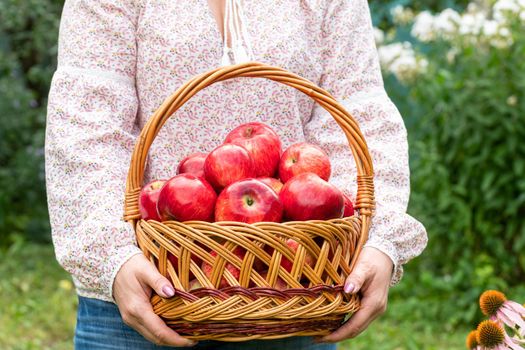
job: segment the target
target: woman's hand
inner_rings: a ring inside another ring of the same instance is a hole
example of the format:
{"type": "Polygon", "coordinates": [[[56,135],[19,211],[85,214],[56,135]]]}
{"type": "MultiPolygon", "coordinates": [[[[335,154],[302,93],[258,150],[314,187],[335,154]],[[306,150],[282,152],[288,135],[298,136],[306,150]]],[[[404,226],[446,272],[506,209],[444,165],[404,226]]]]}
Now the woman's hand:
{"type": "Polygon", "coordinates": [[[127,325],[135,329],[147,339],[152,342],[158,345],[181,346],[192,346],[197,343],[182,337],[166,325],[153,311],[150,301],[152,290],[162,297],[168,298],[174,296],[174,290],[170,282],[163,276],[158,271],[152,263],[146,259],[145,255],[139,254],[129,259],[121,268],[117,274],[114,282],[113,291],[114,297],[124,321],[127,325]]]}
{"type": "Polygon", "coordinates": [[[369,247],[365,247],[362,251],[353,272],[348,277],[345,283],[345,292],[350,293],[357,293],[361,290],[361,307],[347,322],[334,332],[320,339],[321,342],[336,342],[355,337],[366,329],[371,322],[386,311],[389,287],[392,273],[393,263],[389,257],[377,249],[369,247]]]}

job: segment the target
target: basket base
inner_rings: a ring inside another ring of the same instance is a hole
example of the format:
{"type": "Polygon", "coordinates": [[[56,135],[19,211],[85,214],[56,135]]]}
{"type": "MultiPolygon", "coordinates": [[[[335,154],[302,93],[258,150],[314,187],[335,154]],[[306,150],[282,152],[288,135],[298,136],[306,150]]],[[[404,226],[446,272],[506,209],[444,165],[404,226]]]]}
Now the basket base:
{"type": "Polygon", "coordinates": [[[179,334],[187,338],[195,340],[214,340],[232,342],[238,342],[259,339],[276,339],[297,336],[317,336],[326,335],[337,329],[342,323],[345,318],[340,316],[332,317],[325,317],[315,319],[308,319],[302,320],[298,319],[288,320],[234,320],[227,322],[220,323],[214,322],[202,322],[190,323],[182,321],[166,320],[166,323],[179,334]]]}

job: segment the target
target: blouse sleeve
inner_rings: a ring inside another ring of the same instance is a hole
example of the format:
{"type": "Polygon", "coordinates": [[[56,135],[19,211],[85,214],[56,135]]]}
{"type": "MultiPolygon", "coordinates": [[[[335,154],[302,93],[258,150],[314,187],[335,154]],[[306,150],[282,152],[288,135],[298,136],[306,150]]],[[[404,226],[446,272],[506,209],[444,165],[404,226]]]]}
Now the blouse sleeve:
{"type": "Polygon", "coordinates": [[[53,240],[58,261],[73,277],[80,295],[112,301],[113,280],[121,265],[132,256],[140,252],[136,245],[134,234],[130,225],[122,220],[125,183],[131,152],[137,135],[134,128],[138,104],[135,87],[136,46],[135,33],[137,9],[131,0],[66,0],[62,16],[59,37],[58,67],[53,77],[49,96],[46,137],[46,177],[49,209],[53,240]]]}
{"type": "MultiPolygon", "coordinates": [[[[368,241],[365,246],[375,247],[390,257],[395,265],[391,284],[397,283],[402,275],[402,265],[422,252],[427,242],[426,232],[422,224],[406,213],[410,190],[407,135],[403,121],[397,109],[385,92],[375,45],[369,8],[366,0],[339,0],[328,2],[322,29],[322,53],[325,65],[320,85],[334,95],[358,122],[363,133],[373,160],[376,208],[368,241]]],[[[331,181],[355,200],[356,188],[356,173],[355,164],[344,133],[330,115],[321,107],[315,106],[311,118],[304,127],[306,139],[311,142],[319,144],[330,156],[333,169],[331,181]]]]}

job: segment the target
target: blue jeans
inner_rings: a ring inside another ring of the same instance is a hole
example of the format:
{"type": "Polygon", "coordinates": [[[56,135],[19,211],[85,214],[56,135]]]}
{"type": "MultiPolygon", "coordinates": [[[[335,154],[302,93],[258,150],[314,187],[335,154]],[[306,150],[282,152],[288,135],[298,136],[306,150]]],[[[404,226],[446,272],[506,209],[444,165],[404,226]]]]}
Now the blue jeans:
{"type": "MultiPolygon", "coordinates": [[[[75,340],[75,350],[82,350],[128,350],[177,349],[172,347],[157,346],[147,340],[133,329],[124,324],[119,311],[115,304],[95,299],[79,297],[79,302],[75,340]]],[[[194,347],[184,349],[193,349],[244,350],[248,349],[263,350],[298,350],[302,349],[313,350],[336,350],[336,344],[314,344],[311,337],[292,337],[278,340],[257,340],[238,343],[232,343],[213,341],[201,341],[194,347]]]]}

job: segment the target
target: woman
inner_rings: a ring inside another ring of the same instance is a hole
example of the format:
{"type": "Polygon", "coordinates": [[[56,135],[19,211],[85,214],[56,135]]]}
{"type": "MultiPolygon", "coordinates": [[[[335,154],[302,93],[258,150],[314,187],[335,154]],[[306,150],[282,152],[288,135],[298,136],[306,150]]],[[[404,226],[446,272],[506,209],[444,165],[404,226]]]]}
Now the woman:
{"type": "MultiPolygon", "coordinates": [[[[409,178],[406,132],[400,115],[384,91],[368,8],[366,0],[241,1],[219,0],[152,1],[142,0],[66,0],[60,29],[58,67],[53,79],[49,100],[46,148],[46,165],[49,206],[57,259],[72,275],[79,295],[78,321],[75,339],[76,349],[154,349],[154,343],[170,346],[191,346],[195,344],[172,331],[152,311],[149,299],[152,290],[166,298],[174,294],[173,287],[140,252],[136,245],[132,228],[122,218],[125,181],[132,149],[141,128],[164,99],[186,80],[220,65],[250,59],[285,68],[310,80],[333,93],[359,122],[374,160],[377,207],[369,239],[354,272],[346,279],[345,292],[362,294],[362,308],[341,328],[316,342],[307,337],[272,341],[257,341],[237,344],[200,342],[196,348],[239,349],[257,348],[302,349],[335,349],[334,343],[358,335],[375,318],[385,310],[389,286],[400,279],[403,264],[421,252],[426,243],[426,233],[421,224],[406,214],[409,191],[409,178]]],[[[355,197],[355,168],[344,135],[329,115],[306,96],[290,88],[263,79],[236,79],[209,87],[195,96],[165,125],[150,150],[146,179],[171,177],[180,158],[194,151],[211,151],[232,127],[248,121],[263,121],[278,131],[285,147],[302,139],[318,144],[329,154],[333,165],[332,182],[355,197]]]]}

